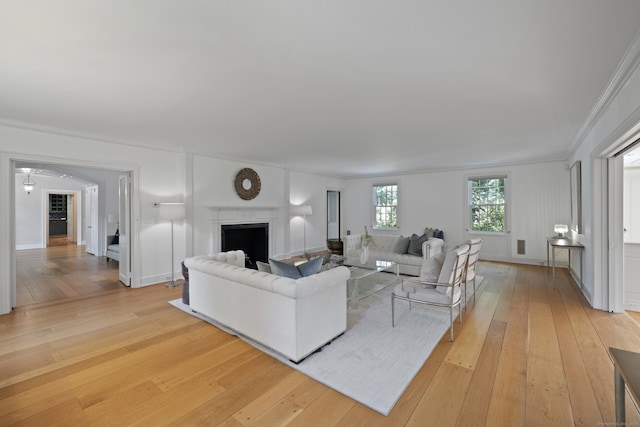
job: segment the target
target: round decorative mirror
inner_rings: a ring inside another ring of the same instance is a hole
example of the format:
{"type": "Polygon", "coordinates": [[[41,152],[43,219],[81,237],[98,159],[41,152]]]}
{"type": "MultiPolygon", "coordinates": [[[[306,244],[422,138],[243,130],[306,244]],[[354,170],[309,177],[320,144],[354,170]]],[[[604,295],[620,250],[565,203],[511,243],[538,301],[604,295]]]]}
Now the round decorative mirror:
{"type": "Polygon", "coordinates": [[[236,191],[239,197],[245,200],[250,200],[256,197],[259,193],[261,189],[261,181],[256,171],[250,168],[242,168],[236,175],[234,183],[236,191]]]}

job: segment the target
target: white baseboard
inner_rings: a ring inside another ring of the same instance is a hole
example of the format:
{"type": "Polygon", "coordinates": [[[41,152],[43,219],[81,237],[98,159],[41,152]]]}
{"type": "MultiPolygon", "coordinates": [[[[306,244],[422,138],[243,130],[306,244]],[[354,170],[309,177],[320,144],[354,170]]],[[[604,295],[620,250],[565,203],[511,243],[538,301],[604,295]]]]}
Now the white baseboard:
{"type": "MultiPolygon", "coordinates": [[[[170,274],[164,274],[148,276],[144,277],[139,280],[139,287],[149,286],[158,284],[165,283],[171,280],[170,274]]],[[[182,272],[180,271],[174,273],[175,280],[183,280],[182,272]]]]}
{"type": "Polygon", "coordinates": [[[22,250],[39,249],[43,249],[45,245],[41,244],[30,244],[28,245],[16,245],[16,251],[22,250]]]}

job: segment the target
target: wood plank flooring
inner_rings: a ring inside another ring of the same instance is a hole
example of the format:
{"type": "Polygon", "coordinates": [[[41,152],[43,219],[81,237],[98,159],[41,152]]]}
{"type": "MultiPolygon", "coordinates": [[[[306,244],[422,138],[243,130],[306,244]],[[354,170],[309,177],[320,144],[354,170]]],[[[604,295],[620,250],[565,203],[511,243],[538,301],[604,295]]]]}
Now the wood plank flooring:
{"type": "Polygon", "coordinates": [[[106,257],[96,257],[85,252],[85,246],[81,246],[68,242],[66,236],[62,238],[51,237],[48,249],[40,249],[16,251],[16,299],[17,307],[38,303],[51,302],[81,296],[91,295],[96,296],[109,291],[121,289],[122,285],[118,280],[118,263],[113,261],[106,261],[106,257]]]}
{"type": "MultiPolygon", "coordinates": [[[[550,286],[548,273],[544,267],[487,262],[480,262],[479,274],[486,276],[475,303],[468,305],[462,326],[456,322],[456,340],[451,343],[447,332],[387,418],[280,363],[234,337],[170,306],[167,301],[178,298],[182,289],[158,285],[137,289],[124,288],[117,280],[117,264],[71,250],[71,256],[21,253],[21,282],[25,287],[22,307],[0,318],[0,425],[56,426],[127,425],[290,426],[549,426],[594,426],[615,424],[613,368],[607,349],[612,346],[640,352],[640,326],[629,313],[613,314],[591,309],[565,270],[559,270],[555,290],[550,286]]],[[[638,425],[640,417],[631,400],[627,401],[627,423],[638,425]]]]}

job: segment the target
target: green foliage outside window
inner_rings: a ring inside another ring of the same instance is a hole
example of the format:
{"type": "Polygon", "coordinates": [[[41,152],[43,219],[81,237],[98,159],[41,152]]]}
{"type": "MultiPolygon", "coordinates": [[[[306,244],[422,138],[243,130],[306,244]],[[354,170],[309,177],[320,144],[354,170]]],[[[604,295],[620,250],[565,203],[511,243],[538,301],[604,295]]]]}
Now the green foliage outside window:
{"type": "Polygon", "coordinates": [[[398,203],[397,196],[397,185],[393,184],[387,185],[377,185],[373,187],[374,209],[374,228],[398,228],[397,217],[397,207],[398,203]]]}
{"type": "Polygon", "coordinates": [[[473,179],[469,181],[470,185],[471,225],[472,231],[501,232],[505,232],[505,178],[500,178],[473,179]]]}

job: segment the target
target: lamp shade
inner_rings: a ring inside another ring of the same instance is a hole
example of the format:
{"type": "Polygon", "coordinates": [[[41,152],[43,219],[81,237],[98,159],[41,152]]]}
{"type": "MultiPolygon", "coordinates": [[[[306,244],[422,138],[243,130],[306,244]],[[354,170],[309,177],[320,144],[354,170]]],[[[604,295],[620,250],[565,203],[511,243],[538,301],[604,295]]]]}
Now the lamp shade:
{"type": "Polygon", "coordinates": [[[185,218],[186,215],[186,211],[184,203],[159,203],[159,218],[167,220],[176,220],[185,218]]]}
{"type": "Polygon", "coordinates": [[[307,216],[312,215],[312,207],[309,205],[296,205],[298,206],[293,206],[291,210],[292,214],[298,216],[307,216]]]}
{"type": "Polygon", "coordinates": [[[555,224],[554,229],[555,232],[560,234],[565,233],[567,233],[569,230],[568,225],[564,224],[555,224]]]}

